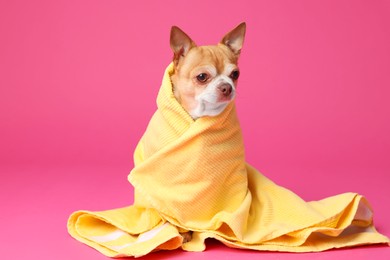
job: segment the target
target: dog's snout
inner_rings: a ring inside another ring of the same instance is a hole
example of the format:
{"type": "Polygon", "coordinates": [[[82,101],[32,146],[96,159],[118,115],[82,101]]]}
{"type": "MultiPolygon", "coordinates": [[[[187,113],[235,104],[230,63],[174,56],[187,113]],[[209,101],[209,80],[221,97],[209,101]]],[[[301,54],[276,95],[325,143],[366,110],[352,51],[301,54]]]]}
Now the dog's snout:
{"type": "Polygon", "coordinates": [[[232,92],[232,86],[230,84],[226,83],[221,85],[218,88],[224,96],[229,96],[232,92]]]}

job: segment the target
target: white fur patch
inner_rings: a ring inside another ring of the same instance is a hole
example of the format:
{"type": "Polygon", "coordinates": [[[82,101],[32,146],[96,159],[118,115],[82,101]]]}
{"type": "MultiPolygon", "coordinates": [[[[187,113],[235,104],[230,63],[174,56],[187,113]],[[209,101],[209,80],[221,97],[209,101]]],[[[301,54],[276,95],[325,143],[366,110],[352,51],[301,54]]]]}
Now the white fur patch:
{"type": "Polygon", "coordinates": [[[235,86],[232,80],[227,76],[223,75],[219,75],[209,83],[202,93],[195,97],[198,104],[195,109],[190,112],[190,115],[195,119],[204,116],[215,116],[219,114],[223,111],[230,101],[234,99],[235,95],[235,86]],[[221,93],[217,86],[226,83],[232,85],[232,92],[229,100],[219,101],[221,93]]]}

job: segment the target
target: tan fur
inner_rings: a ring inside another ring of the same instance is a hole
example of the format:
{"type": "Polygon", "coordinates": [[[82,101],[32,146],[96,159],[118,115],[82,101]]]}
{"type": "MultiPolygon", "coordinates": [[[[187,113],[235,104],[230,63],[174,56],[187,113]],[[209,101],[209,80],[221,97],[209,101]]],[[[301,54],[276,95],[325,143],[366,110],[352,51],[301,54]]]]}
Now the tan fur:
{"type": "Polygon", "coordinates": [[[192,110],[197,105],[195,98],[206,86],[205,84],[200,84],[196,79],[196,75],[202,72],[202,67],[211,66],[215,68],[218,75],[224,73],[226,66],[233,65],[236,67],[238,57],[226,46],[221,44],[214,46],[208,46],[192,47],[187,54],[185,59],[181,59],[175,67],[175,73],[171,78],[173,84],[175,88],[174,90],[175,96],[182,105],[185,110],[188,111],[192,110]]]}
{"type": "Polygon", "coordinates": [[[213,116],[222,112],[226,104],[234,98],[237,78],[232,77],[233,71],[238,71],[237,63],[243,43],[245,34],[246,27],[245,23],[242,23],[224,36],[219,44],[208,46],[197,46],[193,40],[184,32],[180,28],[173,26],[171,30],[170,41],[170,45],[173,52],[174,73],[171,78],[174,88],[174,94],[176,98],[186,111],[195,119],[202,116],[213,116]],[[198,78],[203,74],[207,78],[203,81],[198,78]]]}

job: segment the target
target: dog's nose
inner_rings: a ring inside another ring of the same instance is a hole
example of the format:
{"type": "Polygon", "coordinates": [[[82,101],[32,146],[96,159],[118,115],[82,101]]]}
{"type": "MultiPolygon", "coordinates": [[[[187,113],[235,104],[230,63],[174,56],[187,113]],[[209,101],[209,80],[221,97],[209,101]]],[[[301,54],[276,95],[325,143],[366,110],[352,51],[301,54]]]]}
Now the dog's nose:
{"type": "Polygon", "coordinates": [[[232,93],[232,86],[230,84],[226,83],[224,84],[223,84],[218,87],[219,91],[221,91],[223,95],[227,97],[228,96],[232,93]]]}

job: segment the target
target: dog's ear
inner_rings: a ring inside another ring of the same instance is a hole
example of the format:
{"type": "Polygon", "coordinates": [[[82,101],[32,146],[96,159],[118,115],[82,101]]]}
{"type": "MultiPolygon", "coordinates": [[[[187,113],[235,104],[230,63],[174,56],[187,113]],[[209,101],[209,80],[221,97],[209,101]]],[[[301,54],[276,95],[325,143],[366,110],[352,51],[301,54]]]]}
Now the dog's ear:
{"type": "Polygon", "coordinates": [[[170,46],[173,51],[174,55],[173,60],[176,66],[181,57],[185,56],[191,48],[195,47],[196,45],[189,36],[176,26],[171,27],[170,40],[170,46]]]}
{"type": "Polygon", "coordinates": [[[224,36],[220,43],[225,45],[230,48],[234,54],[239,55],[244,42],[245,35],[246,29],[246,23],[244,22],[240,24],[235,28],[224,36]]]}

